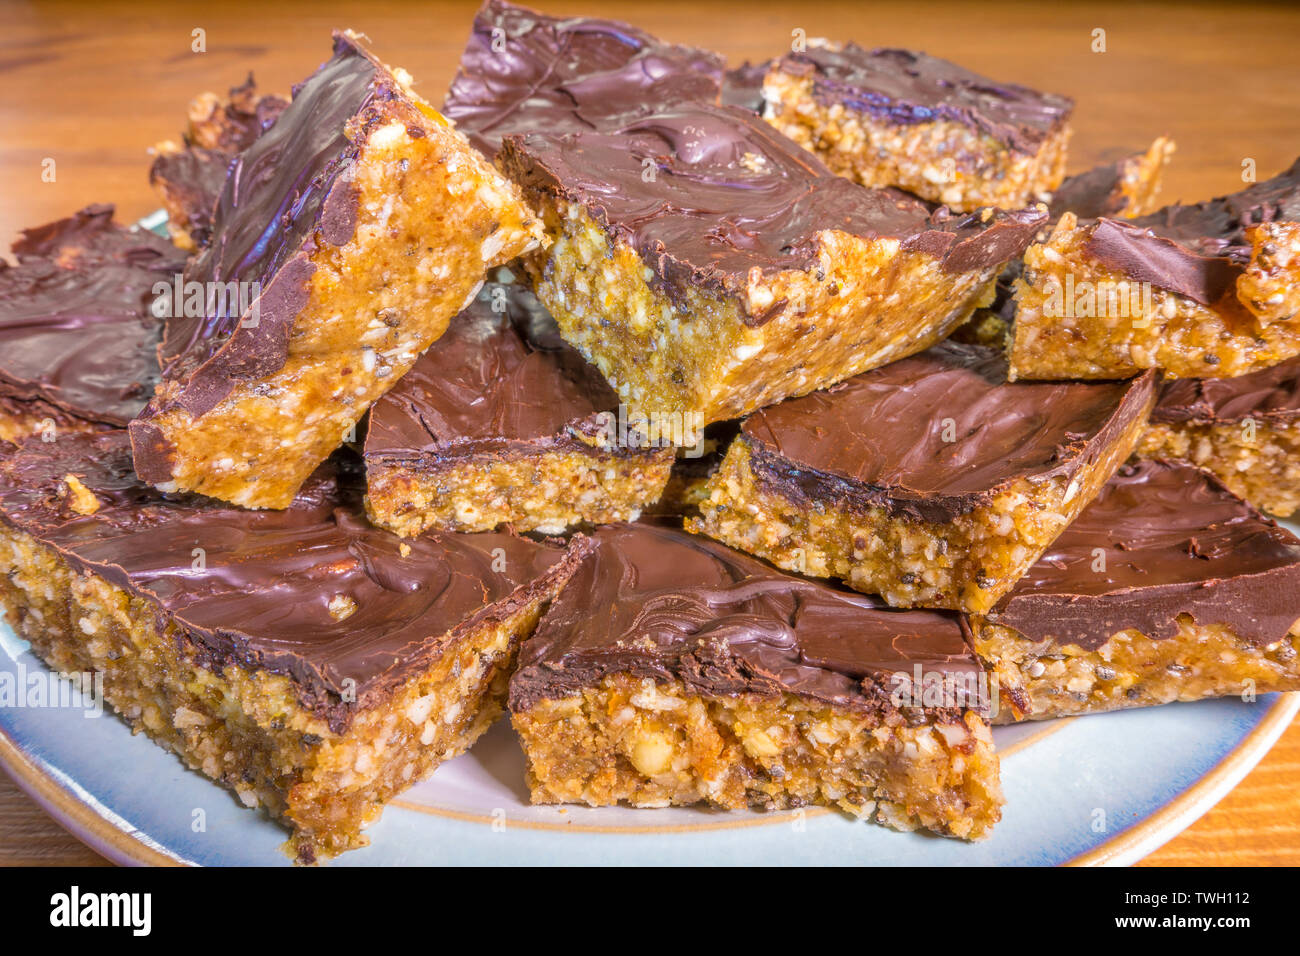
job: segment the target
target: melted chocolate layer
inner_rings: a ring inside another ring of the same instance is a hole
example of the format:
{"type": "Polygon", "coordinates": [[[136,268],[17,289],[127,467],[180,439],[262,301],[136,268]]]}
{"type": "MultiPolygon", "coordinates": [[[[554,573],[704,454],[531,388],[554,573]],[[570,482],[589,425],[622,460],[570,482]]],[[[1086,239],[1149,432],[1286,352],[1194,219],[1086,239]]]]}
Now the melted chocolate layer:
{"type": "Polygon", "coordinates": [[[682,681],[693,693],[709,696],[753,694],[771,697],[787,692],[851,708],[887,706],[895,674],[911,676],[918,664],[924,673],[976,675],[981,668],[967,644],[962,619],[952,612],[889,609],[876,599],[787,574],[708,539],[659,525],[641,523],[603,527],[593,536],[596,546],[524,647],[510,690],[510,709],[523,711],[541,700],[565,696],[614,674],[682,681]]]}
{"type": "Polygon", "coordinates": [[[251,73],[244,84],[229,91],[229,98],[206,117],[191,116],[191,128],[185,135],[184,148],[159,154],[150,168],[150,184],[166,189],[170,206],[180,206],[186,219],[186,231],[199,247],[206,244],[210,234],[212,214],[225,182],[228,169],[235,155],[249,147],[267,129],[271,126],[290,102],[275,94],[258,97],[254,80],[251,73]]]}
{"type": "Polygon", "coordinates": [[[716,102],[722,81],[723,61],[717,54],[695,48],[668,44],[626,23],[589,17],[555,18],[497,0],[488,0],[480,11],[442,110],[487,156],[494,156],[507,135],[539,131],[556,133],[597,129],[625,118],[686,101],[716,102]]]}
{"type": "Polygon", "coordinates": [[[1252,185],[1237,193],[1194,205],[1175,204],[1134,220],[1099,219],[1084,247],[1089,256],[1130,277],[1176,293],[1210,307],[1233,294],[1235,283],[1249,260],[1250,246],[1245,233],[1250,226],[1273,221],[1300,222],[1300,160],[1287,171],[1269,180],[1252,185]]]}
{"type": "MultiPolygon", "coordinates": [[[[577,202],[617,239],[631,245],[669,288],[696,284],[737,295],[747,287],[750,271],[808,270],[817,267],[821,231],[836,230],[869,239],[889,237],[903,240],[903,248],[934,256],[948,271],[961,272],[997,266],[1022,253],[1047,214],[1036,210],[978,212],[959,217],[894,189],[867,189],[831,173],[821,163],[754,114],[736,107],[693,105],[631,120],[616,131],[561,135],[534,134],[508,137],[500,157],[508,173],[522,184],[577,202]]],[[[758,325],[773,314],[750,317],[758,325]]]]}
{"type": "Polygon", "coordinates": [[[155,606],[182,629],[191,653],[210,668],[230,663],[290,676],[303,704],[343,730],[356,710],[373,705],[415,672],[435,662],[451,642],[470,629],[505,616],[570,566],[585,544],[565,550],[508,534],[430,533],[404,541],[367,523],[361,506],[359,482],[340,462],[327,463],[308,481],[292,506],[284,511],[247,511],[196,496],[167,497],[139,481],[133,474],[130,447],[124,431],[65,437],[54,443],[30,441],[0,463],[0,520],[48,545],[76,569],[96,573],[155,606]],[[82,516],[69,509],[60,483],[72,473],[98,498],[99,511],[82,516]],[[356,704],[344,703],[344,692],[354,687],[356,704]],[[350,615],[336,614],[350,600],[356,609],[350,615]]]}
{"type": "Polygon", "coordinates": [[[1300,358],[1294,358],[1273,367],[1235,378],[1207,379],[1179,379],[1164,383],[1158,403],[1152,414],[1152,422],[1177,423],[1191,422],[1210,424],[1236,423],[1249,418],[1280,425],[1300,419],[1300,358]]]}
{"type": "Polygon", "coordinates": [[[1034,482],[1080,474],[1105,455],[1121,433],[1148,413],[1156,390],[1154,372],[1123,382],[1006,382],[1006,359],[1002,351],[979,345],[945,342],[917,355],[855,377],[830,388],[759,410],[745,420],[741,431],[752,447],[754,464],[761,480],[801,495],[887,509],[938,522],[952,520],[1022,479],[1034,482]]]}
{"type": "MultiPolygon", "coordinates": [[[[204,316],[170,320],[160,354],[166,378],[184,383],[178,401],[195,417],[223,401],[237,381],[261,378],[281,368],[287,356],[289,328],[306,301],[313,268],[310,259],[320,241],[341,246],[352,238],[356,199],[349,172],[370,127],[387,118],[386,105],[405,97],[388,71],[348,35],[334,34],[334,56],[296,89],[293,101],[271,128],[235,159],[215,210],[211,242],[186,270],[186,281],[204,283],[209,298],[204,316]],[[247,323],[238,296],[215,296],[230,283],[259,284],[258,321],[247,323]]],[[[156,470],[147,454],[140,463],[141,473],[151,480],[167,480],[171,472],[164,462],[156,470]]]]}
{"type": "Polygon", "coordinates": [[[1300,541],[1233,494],[1211,475],[1183,462],[1145,461],[1125,466],[997,606],[989,619],[1015,629],[1032,641],[1054,640],[1096,650],[1122,629],[1134,629],[1153,639],[1166,639],[1178,634],[1177,617],[1186,613],[1200,626],[1227,625],[1238,638],[1263,646],[1283,638],[1300,616],[1300,541]]]}
{"type": "Polygon", "coordinates": [[[138,414],[152,393],[159,376],[156,348],[162,335],[162,321],[150,313],[155,282],[170,286],[184,264],[184,255],[165,240],[148,231],[119,227],[112,222],[113,206],[95,204],[69,218],[26,231],[12,248],[20,263],[15,268],[0,261],[0,396],[19,401],[44,401],[78,419],[122,426],[138,414]]]}
{"type": "Polygon", "coordinates": [[[851,43],[844,46],[813,45],[803,52],[787,54],[780,62],[780,70],[795,76],[812,76],[814,98],[827,105],[842,105],[888,123],[908,125],[946,120],[975,129],[1023,153],[1034,154],[1045,139],[1061,128],[1073,110],[1073,101],[1067,97],[1044,93],[1014,84],[998,83],[949,62],[920,52],[882,48],[868,50],[851,43]]]}
{"type": "Polygon", "coordinates": [[[572,430],[591,431],[599,427],[594,415],[617,408],[619,399],[600,374],[561,338],[553,319],[527,288],[513,284],[488,283],[468,308],[452,320],[447,331],[417,362],[410,372],[371,408],[365,448],[367,458],[402,459],[447,458],[477,453],[505,454],[563,448],[585,449],[591,446],[575,437],[572,430]]]}

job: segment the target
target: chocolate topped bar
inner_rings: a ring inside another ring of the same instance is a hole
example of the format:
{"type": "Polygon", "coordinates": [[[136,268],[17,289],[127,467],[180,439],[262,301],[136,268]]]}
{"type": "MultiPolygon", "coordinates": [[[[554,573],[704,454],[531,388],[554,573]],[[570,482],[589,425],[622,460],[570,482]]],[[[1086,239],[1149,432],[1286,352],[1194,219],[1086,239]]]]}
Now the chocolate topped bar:
{"type": "Polygon", "coordinates": [[[513,188],[438,112],[411,89],[409,76],[376,60],[351,32],[334,34],[334,56],[296,88],[293,102],[264,134],[235,159],[215,211],[211,243],[186,268],[187,307],[168,322],[162,347],[163,379],[153,401],[131,426],[138,474],[159,487],[200,492],[251,507],[284,507],[315,466],[329,455],[377,398],[402,377],[482,284],[486,271],[537,245],[542,227],[513,188]],[[203,300],[191,309],[189,289],[203,300]]]}
{"type": "Polygon", "coordinates": [[[524,647],[510,690],[510,710],[525,710],[540,700],[564,696],[616,673],[683,682],[690,691],[708,696],[754,694],[769,697],[786,692],[841,706],[878,707],[887,703],[895,674],[911,679],[916,665],[925,672],[976,674],[981,668],[967,644],[960,616],[942,611],[898,611],[871,597],[784,573],[715,542],[662,525],[643,522],[603,527],[593,537],[595,547],[524,647]]]}
{"type": "Polygon", "coordinates": [[[230,171],[230,187],[223,191],[213,216],[213,243],[186,269],[186,281],[204,283],[210,290],[231,283],[257,283],[260,289],[258,321],[246,321],[239,297],[210,301],[206,316],[179,316],[169,323],[160,356],[166,377],[185,382],[178,401],[196,416],[212,408],[230,393],[236,381],[261,377],[282,367],[287,355],[289,325],[306,302],[307,283],[315,269],[309,260],[321,240],[339,246],[351,238],[356,219],[356,194],[347,172],[361,150],[368,127],[385,121],[381,103],[401,97],[387,70],[349,35],[335,34],[335,56],[299,88],[291,110],[234,163],[230,171]]]}
{"type": "Polygon", "coordinates": [[[134,477],[129,441],[121,431],[64,437],[53,443],[30,440],[0,465],[0,521],[35,538],[80,571],[95,573],[153,605],[178,626],[193,656],[215,669],[228,662],[290,676],[303,707],[327,719],[337,733],[346,727],[356,709],[367,708],[431,662],[464,630],[504,617],[550,582],[548,575],[566,560],[566,549],[507,534],[428,534],[404,541],[367,523],[360,506],[361,486],[353,465],[335,459],[318,469],[289,508],[276,512],[248,511],[200,497],[162,495],[134,477]],[[70,475],[93,499],[68,494],[70,475]]]}
{"type": "Polygon", "coordinates": [[[1152,372],[1126,382],[1006,382],[1007,363],[1002,351],[981,345],[945,342],[920,354],[855,377],[828,389],[759,410],[744,421],[742,434],[754,448],[756,468],[764,475],[803,496],[884,507],[892,514],[911,514],[929,521],[947,521],[989,501],[1020,478],[1035,482],[1084,473],[1122,434],[1145,416],[1156,387],[1152,372]]]}
{"type": "Polygon", "coordinates": [[[1190,422],[1211,423],[1234,423],[1250,418],[1275,424],[1290,423],[1300,418],[1300,359],[1292,359],[1276,366],[1238,377],[1221,379],[1180,379],[1167,382],[1163,385],[1159,400],[1151,416],[1153,422],[1176,423],[1190,422]]]}
{"type": "Polygon", "coordinates": [[[1209,307],[1233,295],[1236,283],[1251,260],[1252,244],[1245,230],[1264,223],[1300,223],[1300,160],[1288,170],[1272,179],[1251,185],[1237,193],[1193,205],[1174,204],[1138,219],[1123,221],[1103,218],[1096,222],[1085,247],[1086,254],[1126,276],[1177,293],[1209,307]]]}
{"type": "Polygon", "coordinates": [[[69,218],[26,231],[12,249],[20,264],[12,267],[0,260],[0,398],[8,403],[40,402],[77,419],[122,427],[144,408],[159,376],[156,348],[162,335],[162,321],[151,312],[157,282],[170,286],[184,264],[184,256],[166,240],[148,231],[114,225],[112,205],[93,205],[69,218]]]}
{"type": "Polygon", "coordinates": [[[366,458],[449,457],[486,451],[501,455],[567,448],[587,448],[602,426],[594,416],[618,407],[618,398],[601,375],[561,338],[554,321],[525,286],[490,282],[404,378],[372,408],[365,444],[366,458]]]}
{"type": "Polygon", "coordinates": [[[1143,461],[1123,468],[988,616],[992,622],[1015,629],[1031,641],[1054,640],[1094,649],[1120,631],[1131,628],[1156,641],[1179,634],[1178,617],[1187,614],[1198,626],[1227,625],[1239,639],[1263,646],[1284,638],[1300,616],[1300,541],[1230,492],[1213,475],[1181,462],[1143,461]]]}
{"type": "Polygon", "coordinates": [[[919,52],[888,48],[866,49],[851,43],[841,46],[810,44],[807,50],[788,54],[779,61],[779,70],[793,75],[813,77],[813,97],[828,107],[839,104],[889,123],[905,125],[946,120],[968,126],[1025,153],[1034,153],[1044,141],[1064,125],[1073,109],[1073,101],[1066,97],[988,79],[945,60],[919,52]]]}
{"type": "MultiPolygon", "coordinates": [[[[955,273],[1000,265],[1020,252],[1045,220],[1045,211],[1026,210],[957,216],[894,189],[866,189],[832,174],[816,159],[753,114],[737,107],[690,105],[627,121],[618,130],[558,135],[537,133],[507,137],[501,156],[505,171],[529,190],[537,190],[578,203],[612,235],[632,247],[659,278],[667,293],[684,284],[737,295],[747,288],[754,268],[767,276],[783,270],[810,270],[819,265],[822,233],[833,230],[868,239],[898,238],[904,250],[923,252],[939,260],[946,272],[955,273]]],[[[763,325],[787,303],[777,302],[766,312],[747,316],[748,324],[763,325]]]]}
{"type": "Polygon", "coordinates": [[[589,17],[555,18],[498,0],[488,0],[480,11],[442,110],[487,155],[494,156],[506,135],[539,131],[559,133],[600,128],[626,116],[650,112],[679,102],[716,102],[722,80],[723,60],[714,53],[690,47],[668,44],[626,23],[589,17]]]}

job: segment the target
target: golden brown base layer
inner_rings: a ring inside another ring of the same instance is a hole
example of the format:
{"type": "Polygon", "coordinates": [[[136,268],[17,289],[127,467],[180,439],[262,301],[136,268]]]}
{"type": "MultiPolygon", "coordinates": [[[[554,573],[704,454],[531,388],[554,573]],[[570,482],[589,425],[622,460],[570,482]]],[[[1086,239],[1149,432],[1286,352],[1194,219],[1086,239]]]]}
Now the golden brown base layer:
{"type": "Polygon", "coordinates": [[[0,528],[0,603],[16,633],[30,642],[35,652],[57,672],[102,673],[105,699],[132,727],[178,755],[189,766],[232,790],[246,807],[261,807],[294,831],[287,850],[305,864],[369,843],[361,830],[377,819],[387,801],[469,747],[503,711],[508,675],[519,641],[533,630],[548,595],[543,595],[498,624],[484,625],[450,646],[425,672],[415,674],[382,703],[356,712],[345,732],[335,734],[325,720],[302,707],[287,676],[229,665],[217,671],[197,664],[186,636],[172,624],[160,629],[157,607],[99,577],[75,571],[55,553],[23,532],[0,528]]]}
{"type": "Polygon", "coordinates": [[[832,171],[870,187],[896,186],[933,202],[944,203],[954,210],[972,211],[986,205],[1016,210],[1048,196],[1064,179],[1071,128],[1065,124],[1045,139],[1035,154],[1025,154],[974,128],[942,119],[927,123],[893,124],[841,104],[825,105],[814,96],[812,76],[793,76],[774,69],[764,78],[765,119],[787,136],[818,156],[832,171]]]}
{"type": "Polygon", "coordinates": [[[974,650],[998,679],[1002,701],[995,723],[1042,719],[1216,697],[1243,696],[1246,700],[1267,692],[1300,690],[1300,631],[1294,630],[1283,640],[1267,646],[1256,645],[1239,638],[1224,626],[1198,626],[1185,615],[1178,620],[1179,634],[1159,641],[1132,629],[1118,632],[1096,651],[1048,640],[1037,644],[1013,629],[977,618],[972,621],[974,650]]]}
{"type": "Polygon", "coordinates": [[[487,271],[538,245],[541,228],[517,194],[442,117],[424,115],[413,108],[405,123],[398,117],[371,133],[356,161],[353,185],[360,196],[354,237],[341,247],[322,243],[313,257],[308,302],[293,323],[285,366],[265,379],[237,383],[229,398],[196,419],[177,403],[178,383],[164,380],[153,406],[163,410],[150,418],[172,450],[172,479],[157,486],[166,491],[190,490],[248,507],[285,508],[309,473],[340,444],[368,407],[406,372],[476,292],[487,271]],[[426,134],[412,137],[406,123],[419,126],[426,134]]]}
{"type": "Polygon", "coordinates": [[[706,698],[691,694],[682,684],[617,675],[570,697],[544,701],[511,717],[527,754],[532,801],[536,803],[584,803],[593,807],[624,803],[641,808],[702,803],[725,809],[787,809],[823,804],[903,830],[925,829],[967,839],[983,838],[1000,818],[1001,793],[998,766],[987,724],[973,712],[954,722],[908,725],[900,714],[862,713],[788,695],[776,700],[756,696],[706,698]]]}
{"type": "Polygon", "coordinates": [[[1122,379],[1150,368],[1161,368],[1168,378],[1234,377],[1277,364],[1300,353],[1300,224],[1279,222],[1258,225],[1246,230],[1252,249],[1250,263],[1237,281],[1235,297],[1212,308],[1163,289],[1145,286],[1091,258],[1084,249],[1092,230],[1067,212],[1046,242],[1028,247],[1023,278],[1015,283],[1016,311],[1010,357],[1012,379],[1122,379]]]}
{"type": "Polygon", "coordinates": [[[976,306],[990,302],[999,266],[972,273],[947,274],[929,255],[899,251],[897,240],[869,241],[831,230],[820,234],[821,262],[816,272],[787,271],[752,279],[744,295],[733,299],[696,286],[678,290],[677,303],[649,284],[654,275],[630,246],[609,236],[581,207],[538,192],[529,197],[541,210],[554,244],[524,260],[539,298],[555,318],[565,339],[598,368],[633,412],[650,417],[682,416],[692,428],[740,416],[762,406],[812,391],[927,348],[969,317],[976,306]],[[791,303],[759,327],[746,324],[746,316],[763,314],[780,302],[791,303]]]}
{"type": "Polygon", "coordinates": [[[1300,507],[1300,422],[1274,424],[1263,420],[1246,419],[1240,422],[1218,423],[1152,424],[1135,449],[1139,457],[1185,459],[1212,472],[1233,492],[1258,508],[1280,518],[1291,517],[1300,507]]]}
{"type": "Polygon", "coordinates": [[[1039,482],[1018,479],[986,503],[943,523],[930,522],[876,505],[855,505],[808,499],[777,482],[768,482],[754,466],[754,449],[743,436],[732,443],[720,471],[710,480],[699,518],[687,522],[688,528],[765,559],[786,570],[818,577],[839,578],[856,590],[879,595],[896,607],[936,607],[977,612],[989,611],[1101,489],[1132,450],[1146,416],[1132,425],[1088,471],[1071,480],[1058,476],[1039,482]]]}
{"type": "Polygon", "coordinates": [[[517,530],[557,534],[581,523],[601,524],[636,520],[643,510],[658,500],[668,480],[674,456],[672,447],[639,454],[592,452],[541,453],[517,458],[486,457],[452,461],[431,468],[367,461],[367,511],[372,521],[406,538],[430,528],[466,532],[488,531],[508,522],[517,530]]]}

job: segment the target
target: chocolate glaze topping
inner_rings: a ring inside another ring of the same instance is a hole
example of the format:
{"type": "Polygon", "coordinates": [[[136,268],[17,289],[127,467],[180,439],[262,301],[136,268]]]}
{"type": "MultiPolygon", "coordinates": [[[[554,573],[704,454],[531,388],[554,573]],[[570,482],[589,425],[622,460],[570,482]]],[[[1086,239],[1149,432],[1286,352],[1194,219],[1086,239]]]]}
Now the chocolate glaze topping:
{"type": "Polygon", "coordinates": [[[752,447],[754,465],[760,479],[784,490],[816,499],[883,507],[930,521],[946,521],[969,511],[1021,478],[1033,482],[1080,473],[1105,454],[1123,431],[1147,414],[1156,393],[1154,372],[1123,382],[1007,382],[1005,354],[987,346],[944,342],[922,353],[857,376],[828,389],[762,409],[745,419],[741,432],[752,447]]]}
{"type": "Polygon", "coordinates": [[[989,616],[993,622],[1016,629],[1032,641],[1054,640],[1096,650],[1120,630],[1132,628],[1153,639],[1166,639],[1178,633],[1177,618],[1186,613],[1200,626],[1227,625],[1240,638],[1261,646],[1282,639],[1300,616],[1300,541],[1230,492],[1212,475],[1183,462],[1144,461],[1124,466],[1099,495],[1062,534],[989,616]],[[1099,570],[1098,553],[1104,553],[1104,570],[1099,570]]]}
{"type": "Polygon", "coordinates": [[[1237,423],[1247,418],[1279,425],[1300,419],[1300,358],[1294,358],[1269,368],[1235,378],[1203,379],[1181,379],[1164,382],[1158,403],[1152,414],[1152,422],[1175,423],[1193,422],[1207,424],[1237,423]]]}
{"type": "Polygon", "coordinates": [[[82,420],[123,426],[142,410],[160,375],[155,352],[162,333],[162,322],[150,312],[155,282],[170,285],[184,265],[184,254],[152,232],[115,226],[111,205],[94,205],[69,218],[26,231],[12,248],[20,264],[12,267],[0,260],[0,397],[21,401],[39,400],[82,420]]]}
{"type": "Polygon", "coordinates": [[[1133,278],[1176,293],[1209,307],[1234,294],[1235,283],[1249,261],[1250,246],[1245,233],[1250,226],[1273,221],[1300,222],[1300,160],[1288,170],[1272,179],[1252,185],[1237,193],[1194,205],[1173,204],[1144,217],[1121,221],[1103,218],[1096,222],[1084,249],[1102,263],[1133,278]]]}
{"type": "Polygon", "coordinates": [[[413,673],[437,660],[449,643],[469,629],[506,616],[575,564],[586,545],[583,538],[567,550],[509,534],[430,533],[405,541],[366,522],[355,466],[332,460],[316,472],[287,511],[248,511],[196,496],[165,496],[135,478],[124,431],[62,437],[54,444],[32,439],[0,464],[0,519],[52,548],[76,569],[96,573],[159,608],[161,616],[181,626],[189,651],[210,667],[231,663],[290,676],[302,703],[341,731],[355,712],[380,700],[413,673]],[[89,516],[70,510],[61,482],[72,473],[98,498],[99,510],[89,516]],[[352,600],[356,611],[338,620],[329,608],[352,600]],[[344,703],[347,679],[355,682],[356,704],[344,703]]]}
{"type": "Polygon", "coordinates": [[[597,370],[561,339],[556,323],[529,290],[517,284],[487,283],[471,305],[452,320],[446,333],[418,360],[410,372],[371,408],[365,448],[367,458],[402,459],[452,458],[461,455],[488,453],[499,455],[548,449],[585,449],[591,446],[574,436],[576,431],[590,432],[598,427],[594,415],[617,408],[619,399],[597,370]]]}
{"type": "Polygon", "coordinates": [[[811,45],[806,51],[788,54],[780,61],[780,70],[795,76],[812,76],[814,98],[827,105],[840,104],[892,124],[917,124],[945,120],[971,127],[1022,153],[1032,153],[1066,122],[1074,106],[1072,99],[1012,84],[998,83],[942,59],[919,52],[882,48],[868,50],[851,43],[843,46],[811,45]]]}
{"type": "Polygon", "coordinates": [[[186,218],[186,230],[199,248],[206,244],[210,234],[212,213],[224,185],[228,169],[235,155],[249,147],[273,123],[289,104],[288,100],[273,94],[258,97],[251,73],[245,83],[230,90],[228,100],[219,106],[211,117],[192,121],[191,130],[186,133],[184,148],[159,154],[150,168],[150,184],[165,187],[172,201],[182,204],[186,218]]]}
{"type": "MultiPolygon", "coordinates": [[[[669,290],[678,286],[705,286],[733,296],[746,289],[750,271],[808,270],[818,265],[819,232],[834,229],[866,238],[902,238],[904,248],[934,256],[948,271],[961,272],[997,266],[1020,254],[1046,219],[1045,210],[984,211],[958,216],[893,189],[867,189],[831,173],[817,160],[751,112],[736,107],[699,105],[680,107],[629,121],[617,130],[556,136],[538,133],[507,137],[500,158],[508,174],[522,184],[580,203],[611,235],[633,247],[669,290]]],[[[768,321],[779,309],[749,318],[755,325],[768,321]]]]}
{"type": "Polygon", "coordinates": [[[483,153],[494,157],[506,135],[539,131],[558,133],[596,129],[631,115],[642,114],[677,103],[694,101],[717,102],[724,64],[718,55],[691,47],[668,44],[626,23],[589,17],[555,18],[497,0],[487,0],[479,13],[442,110],[483,153]]]}
{"type": "MultiPolygon", "coordinates": [[[[350,180],[351,167],[371,126],[386,119],[385,104],[405,97],[388,71],[346,34],[334,34],[334,56],[295,90],[293,101],[274,124],[234,161],[214,212],[212,241],[186,270],[186,282],[207,283],[209,301],[205,316],[170,320],[160,354],[166,378],[184,383],[178,401],[194,416],[202,415],[226,398],[236,381],[262,378],[284,366],[291,323],[305,305],[314,268],[309,260],[319,241],[341,246],[351,239],[355,226],[356,195],[350,180]],[[213,296],[218,284],[260,283],[257,323],[246,323],[238,302],[219,303],[213,296]]],[[[151,455],[143,455],[140,473],[152,481],[170,478],[169,467],[154,468],[151,455]]]]}
{"type": "Polygon", "coordinates": [[[769,697],[788,692],[841,706],[861,708],[887,706],[895,674],[911,675],[918,664],[924,673],[977,674],[981,668],[967,645],[962,618],[948,611],[890,609],[877,599],[786,574],[710,540],[661,525],[642,523],[601,527],[594,536],[596,546],[521,651],[520,664],[510,686],[510,708],[516,712],[590,686],[611,673],[683,682],[692,693],[710,696],[756,694],[769,697]]]}

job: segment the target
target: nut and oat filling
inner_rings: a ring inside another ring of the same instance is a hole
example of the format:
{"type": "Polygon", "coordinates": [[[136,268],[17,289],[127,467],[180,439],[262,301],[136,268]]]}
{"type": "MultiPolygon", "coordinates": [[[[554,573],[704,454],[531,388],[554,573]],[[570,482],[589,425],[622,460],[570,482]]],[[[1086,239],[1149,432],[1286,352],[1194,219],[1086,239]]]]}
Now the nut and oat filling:
{"type": "Polygon", "coordinates": [[[718,808],[780,810],[824,805],[901,830],[925,829],[948,836],[975,840],[986,836],[1000,817],[1001,789],[988,723],[970,711],[917,722],[900,713],[883,713],[827,705],[789,694],[771,698],[763,695],[703,696],[678,683],[614,675],[566,697],[542,700],[511,715],[528,759],[528,779],[533,802],[660,807],[705,803],[718,808]]]}

